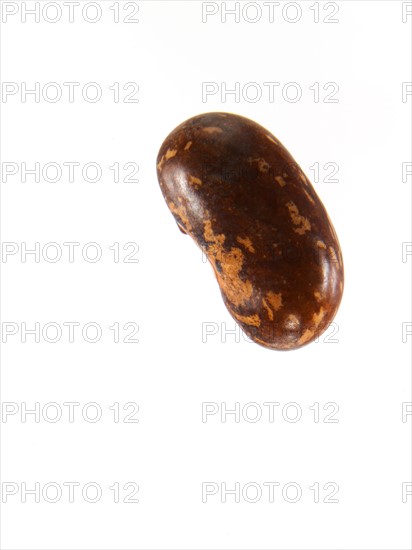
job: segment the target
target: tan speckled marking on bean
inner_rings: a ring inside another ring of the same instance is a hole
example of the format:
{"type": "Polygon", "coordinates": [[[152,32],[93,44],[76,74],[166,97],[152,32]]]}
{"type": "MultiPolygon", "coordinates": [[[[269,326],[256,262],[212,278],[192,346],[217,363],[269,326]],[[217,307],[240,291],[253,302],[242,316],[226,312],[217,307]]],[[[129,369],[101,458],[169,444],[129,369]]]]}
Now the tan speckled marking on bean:
{"type": "Polygon", "coordinates": [[[272,320],[274,319],[274,312],[278,311],[282,306],[282,297],[281,293],[276,293],[269,291],[266,295],[266,297],[262,299],[262,303],[267,311],[269,319],[272,320]]]}
{"type": "Polygon", "coordinates": [[[302,182],[307,186],[308,184],[307,179],[303,172],[300,169],[299,171],[299,176],[302,182]]]}
{"type": "MultiPolygon", "coordinates": [[[[191,231],[192,227],[188,219],[186,209],[184,205],[180,205],[178,208],[174,203],[175,202],[168,202],[168,205],[171,211],[180,217],[182,221],[185,225],[185,229],[191,231]]],[[[181,201],[180,197],[179,198],[181,201]]]]}
{"type": "Polygon", "coordinates": [[[212,244],[208,245],[207,251],[215,271],[216,275],[221,281],[229,302],[236,306],[242,305],[251,297],[253,290],[252,284],[249,280],[243,281],[239,275],[243,265],[244,257],[243,253],[240,248],[232,247],[230,251],[226,251],[222,248],[225,241],[225,235],[221,234],[215,234],[212,229],[211,220],[206,220],[204,223],[204,239],[212,244]],[[221,273],[216,267],[216,260],[220,263],[221,269],[221,273]]]}
{"type": "Polygon", "coordinates": [[[223,132],[222,128],[214,126],[215,127],[206,127],[202,128],[203,131],[209,134],[217,133],[221,133],[223,132]]]}
{"type": "Polygon", "coordinates": [[[161,172],[164,162],[174,157],[177,153],[177,149],[168,149],[166,153],[162,157],[157,166],[159,170],[161,172]]]}
{"type": "Polygon", "coordinates": [[[262,303],[266,310],[269,318],[272,322],[274,318],[273,312],[269,306],[268,305],[265,299],[263,297],[262,302],[262,303]]]}
{"type": "Polygon", "coordinates": [[[305,343],[311,339],[313,337],[314,333],[312,330],[308,329],[306,329],[301,337],[299,338],[298,343],[300,345],[304,344],[305,343]]]}
{"type": "Polygon", "coordinates": [[[326,314],[322,306],[319,311],[319,312],[314,314],[312,319],[316,326],[317,328],[325,315],[326,314]]]}
{"type": "Polygon", "coordinates": [[[240,321],[243,322],[248,325],[253,326],[259,327],[261,325],[261,321],[258,315],[257,314],[246,316],[245,316],[232,312],[235,317],[240,321]]]}
{"type": "Polygon", "coordinates": [[[194,186],[196,187],[200,187],[198,186],[202,185],[202,180],[198,178],[195,176],[190,175],[189,179],[189,183],[194,186]]]}
{"type": "Polygon", "coordinates": [[[286,183],[283,177],[281,176],[275,176],[275,179],[278,184],[282,187],[283,187],[287,184],[286,183]]]}
{"type": "Polygon", "coordinates": [[[303,191],[308,199],[312,204],[315,204],[315,201],[314,200],[309,194],[306,190],[307,189],[303,189],[303,191]]]}
{"type": "Polygon", "coordinates": [[[282,295],[283,294],[270,291],[266,294],[266,298],[270,305],[274,310],[274,311],[278,311],[282,306],[282,295]]]}
{"type": "Polygon", "coordinates": [[[211,220],[206,220],[204,223],[204,237],[206,241],[214,243],[220,245],[218,246],[222,246],[225,240],[225,235],[221,234],[220,235],[216,235],[213,231],[212,227],[211,220]]]}
{"type": "Polygon", "coordinates": [[[243,245],[249,252],[254,253],[255,253],[255,250],[253,246],[252,242],[249,237],[245,237],[243,238],[239,236],[236,239],[238,243],[243,245]]]}
{"type": "Polygon", "coordinates": [[[258,170],[262,173],[267,173],[269,170],[270,166],[265,159],[261,158],[254,158],[250,157],[246,160],[251,164],[255,162],[256,164],[257,162],[258,170]]]}
{"type": "Polygon", "coordinates": [[[299,214],[299,211],[296,205],[291,201],[285,204],[289,211],[293,224],[300,227],[294,228],[294,231],[302,236],[306,231],[311,231],[311,225],[308,219],[303,216],[299,214]]]}

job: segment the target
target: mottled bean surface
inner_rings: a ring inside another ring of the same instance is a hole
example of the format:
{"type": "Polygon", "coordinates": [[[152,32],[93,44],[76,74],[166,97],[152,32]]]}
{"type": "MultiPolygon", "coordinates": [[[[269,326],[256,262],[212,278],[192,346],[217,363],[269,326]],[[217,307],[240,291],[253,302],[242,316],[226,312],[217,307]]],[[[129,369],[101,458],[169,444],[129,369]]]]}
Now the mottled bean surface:
{"type": "Polygon", "coordinates": [[[157,161],[158,178],[163,195],[180,229],[189,235],[204,251],[213,267],[227,309],[243,330],[252,340],[268,348],[280,350],[296,349],[312,341],[326,329],[337,312],[343,292],[343,261],[337,236],[326,211],[309,180],[284,146],[266,129],[249,119],[229,113],[206,113],[187,120],[170,133],[161,146],[157,161]]]}

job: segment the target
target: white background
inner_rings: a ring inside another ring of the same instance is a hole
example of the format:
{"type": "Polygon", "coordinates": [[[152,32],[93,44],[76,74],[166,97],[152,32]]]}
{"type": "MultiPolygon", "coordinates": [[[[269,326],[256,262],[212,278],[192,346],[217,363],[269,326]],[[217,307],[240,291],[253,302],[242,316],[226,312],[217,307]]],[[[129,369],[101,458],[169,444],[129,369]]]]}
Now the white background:
{"type": "Polygon", "coordinates": [[[71,24],[66,7],[59,22],[22,20],[21,9],[1,24],[1,78],[18,85],[18,93],[2,97],[2,162],[15,162],[20,171],[2,183],[2,243],[17,243],[18,252],[2,258],[2,322],[19,328],[2,346],[2,399],[16,414],[2,415],[2,481],[19,489],[2,504],[1,547],[5,549],[402,549],[411,548],[410,496],[402,500],[402,484],[411,483],[410,450],[411,415],[402,419],[402,403],[410,403],[410,336],[402,337],[402,323],[411,323],[409,285],[411,257],[402,262],[402,243],[410,241],[410,176],[402,182],[402,163],[410,162],[410,94],[402,100],[402,83],[410,81],[411,15],[402,22],[402,1],[339,1],[335,24],[322,21],[333,8],[319,2],[319,23],[314,23],[314,2],[297,2],[301,17],[294,24],[295,7],[275,6],[274,21],[269,20],[269,8],[260,3],[261,17],[256,23],[256,2],[245,13],[241,2],[239,23],[232,14],[222,21],[223,4],[211,3],[217,13],[202,21],[202,1],[138,1],[137,23],[122,22],[135,6],[119,4],[120,22],[114,23],[113,1],[100,1],[101,20],[87,23],[79,7],[71,24]],[[212,270],[190,238],[180,233],[161,195],[156,176],[156,155],[163,140],[176,125],[198,113],[217,110],[243,114],[263,125],[282,141],[313,182],[313,163],[321,165],[320,179],[314,185],[333,221],[341,243],[345,267],[345,291],[334,329],[299,351],[275,352],[244,340],[224,306],[212,270]],[[71,162],[99,162],[103,178],[95,184],[84,180],[79,171],[71,184],[65,171],[59,182],[21,180],[21,165],[71,162]],[[29,95],[24,103],[20,92],[25,81],[28,89],[54,81],[62,87],[63,98],[55,103],[29,95]],[[55,482],[64,490],[60,500],[54,504],[30,495],[22,502],[22,483],[31,488],[55,482]],[[56,344],[29,335],[22,343],[22,322],[30,328],[56,322],[64,331],[56,344]],[[55,263],[30,255],[22,262],[21,247],[31,248],[57,242],[64,255],[55,263]],[[222,402],[232,409],[255,401],[262,411],[262,419],[252,423],[246,414],[221,420],[222,402]],[[51,423],[46,414],[21,416],[23,406],[33,409],[36,404],[59,403],[62,419],[51,423]],[[202,82],[241,86],[238,103],[233,95],[202,96],[202,82]],[[139,182],[114,182],[112,165],[136,162],[139,182]],[[124,503],[125,489],[116,504],[109,486],[137,483],[139,503],[124,503]],[[81,248],[89,241],[101,245],[102,259],[94,264],[82,259],[81,248]],[[83,99],[80,89],[91,81],[101,85],[102,99],[94,104],[83,99]],[[101,486],[102,498],[94,504],[83,499],[80,488],[91,481],[101,486]],[[100,342],[85,342],[80,328],[91,321],[103,329],[100,342]],[[92,401],[101,406],[102,418],[93,424],[83,418],[81,408],[92,401]],[[250,504],[241,492],[249,481],[262,488],[261,500],[250,504]],[[286,483],[298,483],[303,495],[294,504],[281,496],[286,483]],[[300,100],[292,103],[282,96],[283,87],[293,81],[303,92],[300,100]],[[139,324],[138,343],[124,343],[126,322],[139,324]],[[138,243],[137,263],[124,263],[124,243],[138,243]],[[124,103],[124,83],[136,82],[138,103],[124,103]],[[127,402],[138,403],[137,423],[123,423],[127,402]],[[242,95],[245,84],[252,82],[263,92],[258,102],[242,95]],[[338,484],[337,503],[323,503],[327,482],[338,484]],[[339,407],[334,423],[325,423],[323,405],[333,402],[339,407]],[[240,503],[231,495],[222,503],[222,483],[231,488],[240,483],[240,503]],[[220,412],[201,421],[203,402],[216,402],[220,412]],[[337,182],[324,181],[326,162],[338,164],[337,182]],[[220,491],[202,503],[203,482],[215,483],[220,491]],[[339,85],[335,103],[324,103],[328,81],[339,85]],[[63,322],[81,323],[71,344],[63,322]],[[82,484],[70,504],[64,482],[82,484]],[[72,104],[62,82],[79,82],[72,104]],[[80,242],[71,264],[64,242],[80,242]],[[79,402],[73,422],[69,422],[66,402],[79,402]],[[270,502],[266,482],[278,482],[274,502],[270,502]],[[264,82],[279,82],[271,102],[264,82]],[[291,423],[294,412],[289,403],[295,401],[303,416],[291,423]],[[272,423],[265,402],[278,402],[272,423]],[[120,405],[120,422],[113,422],[113,403],[120,405]],[[111,85],[120,84],[120,102],[115,102],[111,85]],[[314,422],[313,403],[320,403],[320,422],[314,422]],[[314,503],[313,483],[320,485],[320,503],[314,503]],[[114,263],[112,245],[120,245],[120,261],[114,263]],[[114,322],[120,324],[120,343],[114,343],[114,322]],[[319,102],[310,87],[319,82],[319,102]]]}

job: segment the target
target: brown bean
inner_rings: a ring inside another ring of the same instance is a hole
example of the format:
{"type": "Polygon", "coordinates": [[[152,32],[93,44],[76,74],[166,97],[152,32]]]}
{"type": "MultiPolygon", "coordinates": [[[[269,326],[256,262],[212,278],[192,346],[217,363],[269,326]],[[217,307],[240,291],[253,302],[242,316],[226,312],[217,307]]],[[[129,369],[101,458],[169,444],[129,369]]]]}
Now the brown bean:
{"type": "Polygon", "coordinates": [[[337,312],[342,297],[344,276],[342,257],[338,239],[327,213],[309,180],[284,146],[266,129],[249,119],[229,113],[206,113],[187,120],[170,133],[161,146],[157,161],[158,178],[163,195],[180,229],[191,236],[205,252],[214,269],[224,302],[231,315],[252,340],[268,348],[280,350],[296,349],[312,341],[327,328],[337,312]]]}

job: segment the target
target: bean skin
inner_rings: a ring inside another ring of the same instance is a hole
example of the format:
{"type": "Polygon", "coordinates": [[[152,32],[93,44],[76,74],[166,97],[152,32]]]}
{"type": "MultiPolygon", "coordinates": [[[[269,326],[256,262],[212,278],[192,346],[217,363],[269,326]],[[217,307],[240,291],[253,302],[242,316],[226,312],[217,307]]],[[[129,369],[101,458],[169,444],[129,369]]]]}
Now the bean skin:
{"type": "Polygon", "coordinates": [[[213,267],[226,308],[250,339],[267,348],[279,350],[292,350],[308,344],[320,335],[331,323],[341,302],[344,280],[343,260],[338,238],[326,210],[309,180],[284,146],[267,130],[250,119],[230,113],[205,113],[189,119],[174,129],[161,145],[157,160],[157,172],[161,190],[168,206],[182,232],[188,234],[205,252],[213,267]]]}

